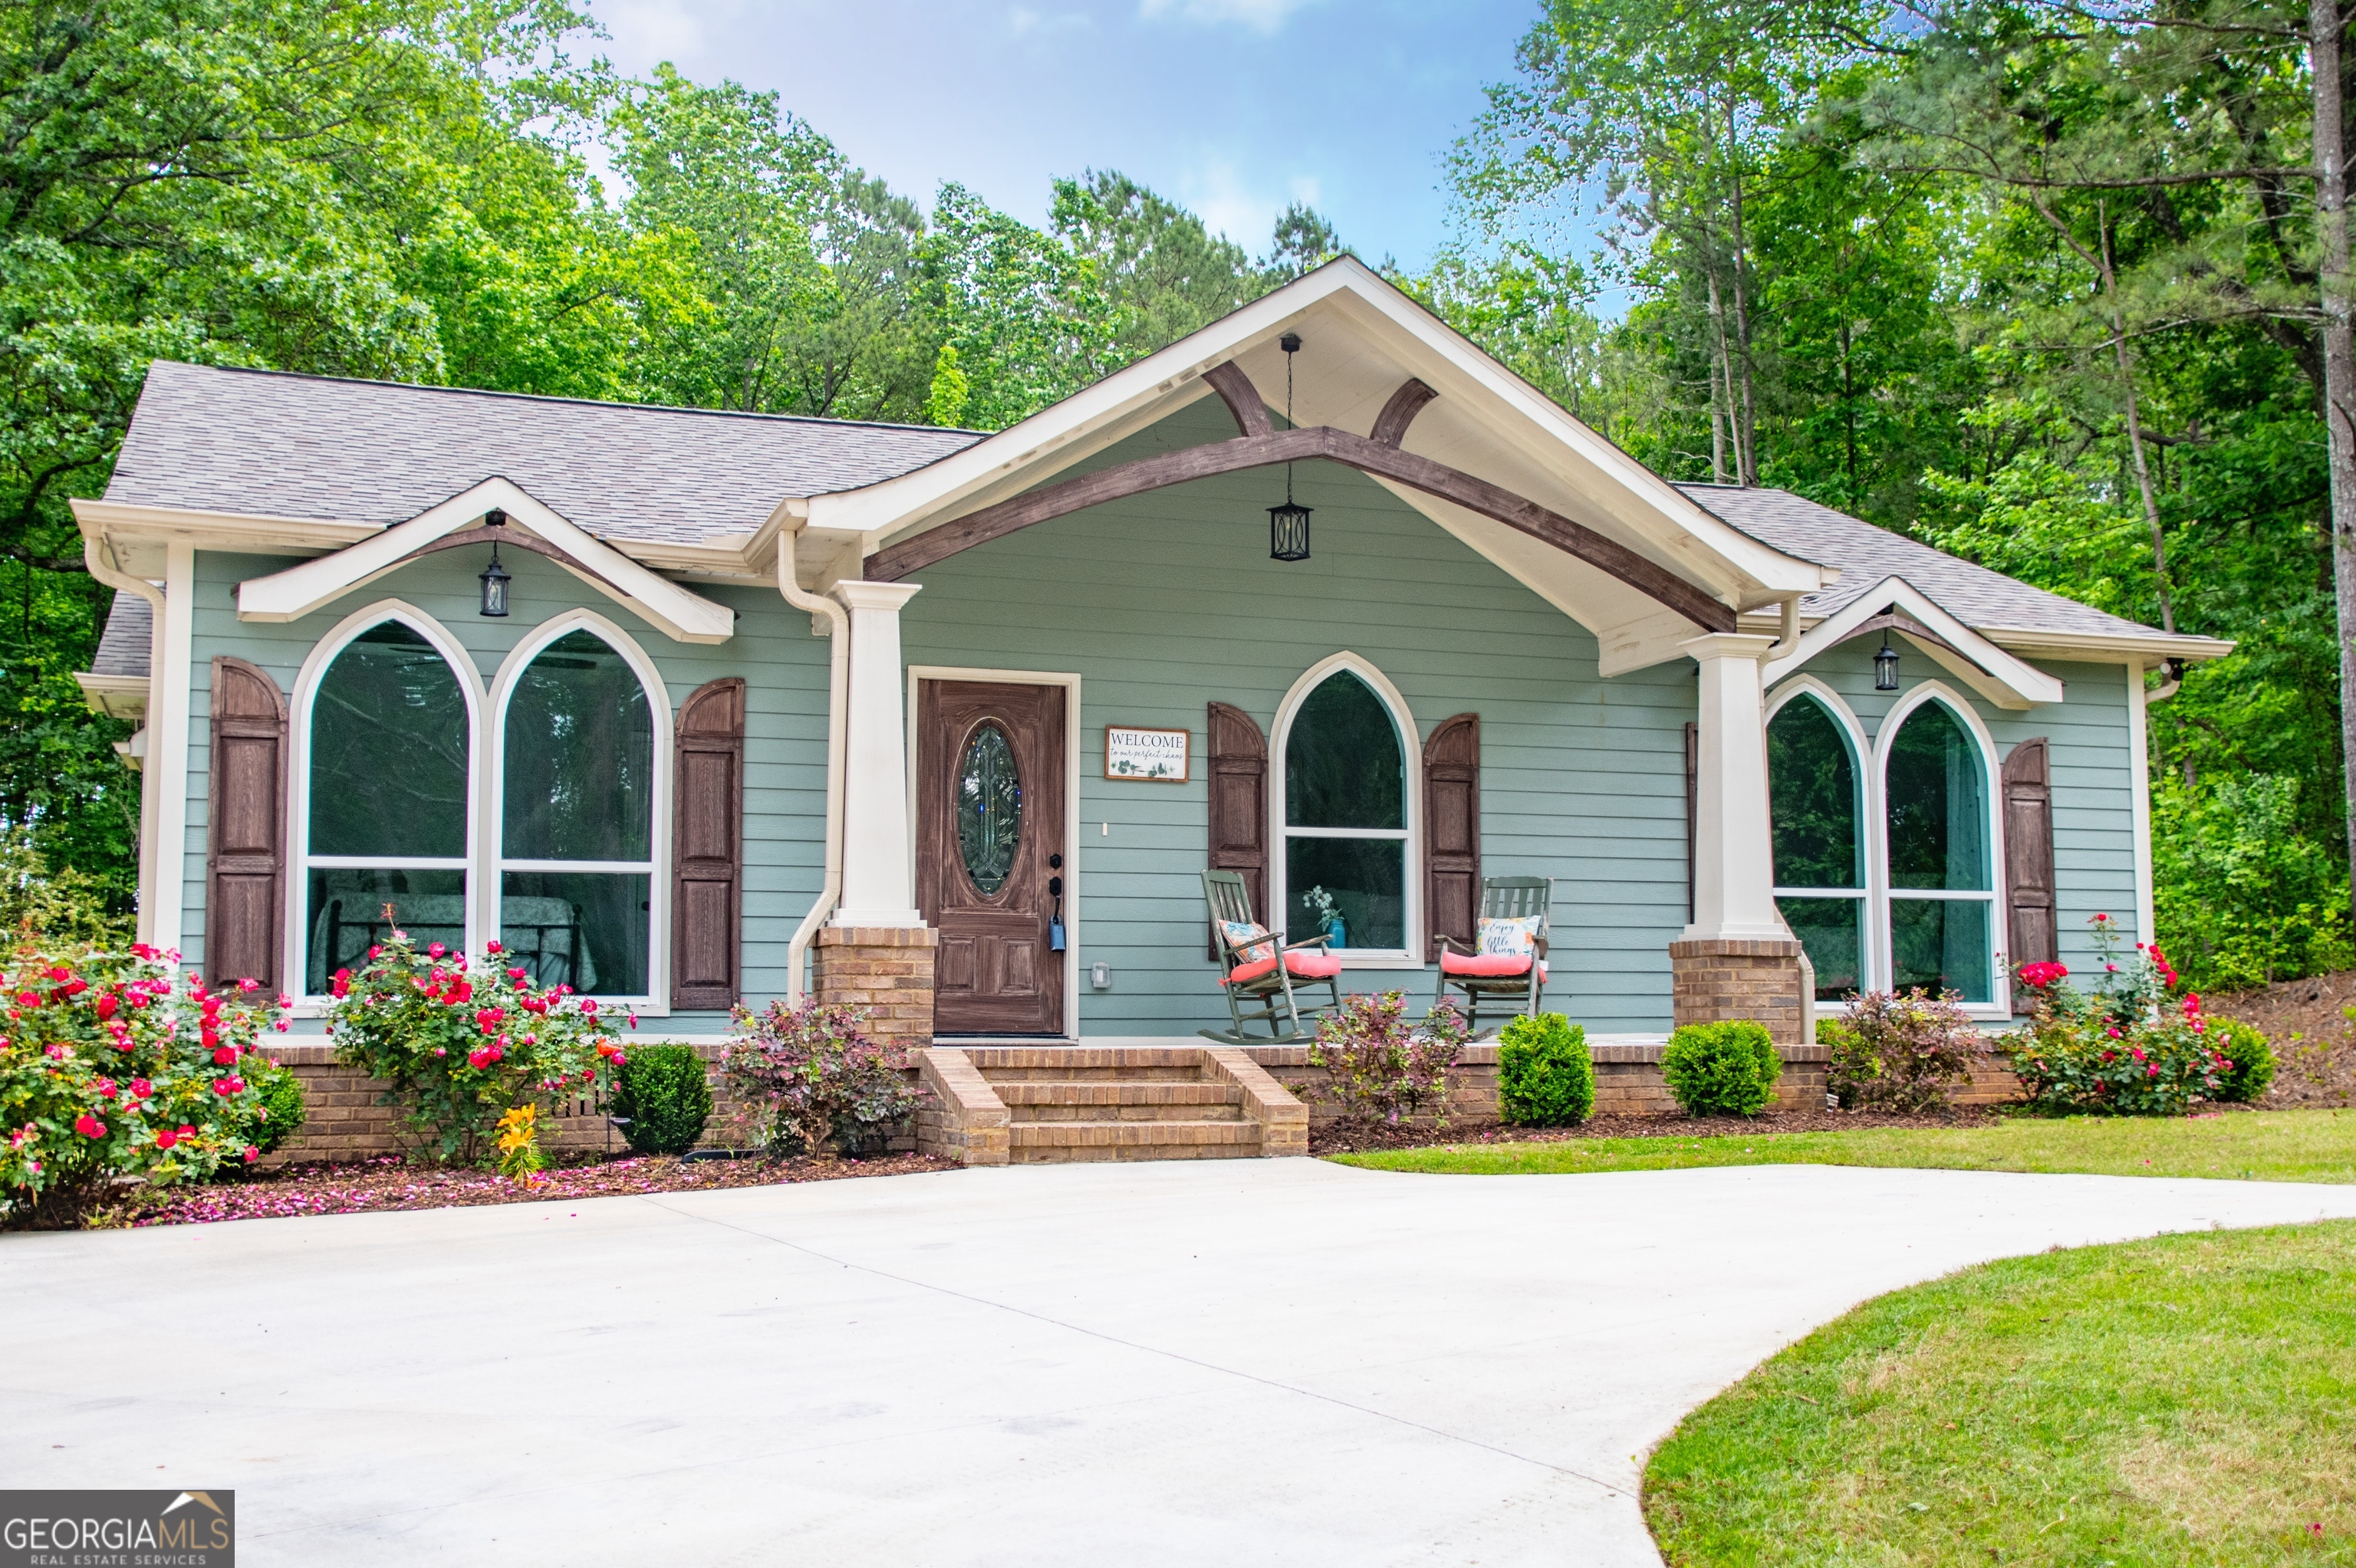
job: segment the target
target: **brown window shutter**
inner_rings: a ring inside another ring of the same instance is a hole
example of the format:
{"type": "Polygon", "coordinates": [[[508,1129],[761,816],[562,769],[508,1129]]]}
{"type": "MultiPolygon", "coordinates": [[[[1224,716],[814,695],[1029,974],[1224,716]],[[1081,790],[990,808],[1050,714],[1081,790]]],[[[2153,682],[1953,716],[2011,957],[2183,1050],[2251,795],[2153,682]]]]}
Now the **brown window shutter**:
{"type": "Polygon", "coordinates": [[[1689,923],[1696,918],[1696,860],[1697,853],[1698,722],[1689,721],[1685,726],[1685,783],[1687,918],[1689,923]]]}
{"type": "MultiPolygon", "coordinates": [[[[1214,701],[1207,709],[1209,766],[1209,868],[1241,871],[1256,918],[1275,931],[1283,925],[1267,907],[1269,848],[1268,752],[1265,736],[1253,719],[1239,708],[1214,701]]],[[[1209,956],[1218,958],[1215,944],[1212,944],[1209,956]]]]}
{"type": "Polygon", "coordinates": [[[285,802],[288,760],[288,718],[284,698],[272,676],[249,661],[223,656],[211,660],[209,793],[208,815],[208,878],[203,972],[218,988],[250,977],[273,993],[294,988],[281,976],[285,890],[285,802]]]}
{"type": "Polygon", "coordinates": [[[1425,917],[1427,927],[1427,964],[1439,961],[1440,937],[1452,936],[1470,945],[1475,941],[1482,886],[1479,782],[1480,762],[1479,715],[1466,712],[1445,720],[1435,728],[1423,748],[1425,917]]]}
{"type": "Polygon", "coordinates": [[[2049,750],[2045,737],[2020,741],[2006,757],[2002,770],[2007,892],[2009,914],[2009,957],[2012,964],[2058,961],[2058,942],[2049,750]]]}
{"type": "Polygon", "coordinates": [[[739,677],[707,682],[690,696],[679,712],[675,762],[671,1006],[680,1009],[720,1009],[734,1007],[740,997],[739,959],[743,876],[743,791],[745,682],[739,677]]]}

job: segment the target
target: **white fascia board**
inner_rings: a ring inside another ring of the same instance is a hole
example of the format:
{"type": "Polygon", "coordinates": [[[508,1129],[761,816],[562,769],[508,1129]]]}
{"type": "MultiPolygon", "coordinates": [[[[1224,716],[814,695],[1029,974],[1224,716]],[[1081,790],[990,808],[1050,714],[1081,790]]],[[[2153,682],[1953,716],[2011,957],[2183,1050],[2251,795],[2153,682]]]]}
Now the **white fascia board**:
{"type": "Polygon", "coordinates": [[[2141,634],[2108,635],[2057,632],[2021,627],[1982,627],[1979,631],[1994,644],[2019,654],[2069,660],[2099,656],[2101,662],[2139,662],[2151,665],[2168,657],[2199,661],[2223,657],[2236,647],[2234,641],[2154,631],[2141,634]]]}
{"type": "Polygon", "coordinates": [[[410,519],[314,560],[238,585],[239,618],[265,623],[291,623],[400,566],[423,545],[477,524],[489,508],[503,508],[515,522],[582,562],[589,573],[575,573],[679,642],[720,644],[734,635],[733,611],[674,584],[581,529],[504,476],[493,476],[410,519]]]}
{"type": "Polygon", "coordinates": [[[90,710],[137,724],[144,720],[149,697],[150,682],[148,676],[102,675],[91,672],[75,672],[73,677],[90,710]]]}
{"type": "Polygon", "coordinates": [[[1997,707],[2022,711],[2035,704],[2060,702],[2066,693],[2063,682],[2021,661],[1969,627],[1898,575],[1883,578],[1848,605],[1804,633],[1795,652],[1766,666],[1763,678],[1770,687],[1804,667],[1812,658],[1843,641],[1855,628],[1893,605],[1952,645],[1962,655],[1916,639],[1901,631],[1901,636],[1997,707]]]}

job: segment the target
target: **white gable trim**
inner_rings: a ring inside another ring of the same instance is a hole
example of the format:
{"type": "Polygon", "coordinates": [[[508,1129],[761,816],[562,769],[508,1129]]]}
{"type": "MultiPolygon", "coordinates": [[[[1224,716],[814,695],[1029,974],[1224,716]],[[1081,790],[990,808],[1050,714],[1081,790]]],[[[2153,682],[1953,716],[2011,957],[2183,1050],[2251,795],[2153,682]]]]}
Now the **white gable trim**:
{"type": "Polygon", "coordinates": [[[410,519],[330,554],[276,573],[241,583],[237,590],[239,619],[270,623],[292,623],[397,568],[425,545],[475,525],[492,508],[504,509],[513,522],[571,557],[587,570],[566,568],[679,642],[720,644],[734,635],[734,612],[671,582],[591,536],[504,476],[493,476],[410,519]]]}
{"type": "Polygon", "coordinates": [[[1844,641],[1858,626],[1893,605],[1952,645],[1952,649],[1921,640],[1901,630],[1897,634],[1997,707],[2016,711],[2064,699],[2064,683],[2022,661],[1973,630],[1898,575],[1883,579],[1852,603],[1804,635],[1795,652],[1765,667],[1764,680],[1770,688],[1805,665],[1810,659],[1844,641]]]}

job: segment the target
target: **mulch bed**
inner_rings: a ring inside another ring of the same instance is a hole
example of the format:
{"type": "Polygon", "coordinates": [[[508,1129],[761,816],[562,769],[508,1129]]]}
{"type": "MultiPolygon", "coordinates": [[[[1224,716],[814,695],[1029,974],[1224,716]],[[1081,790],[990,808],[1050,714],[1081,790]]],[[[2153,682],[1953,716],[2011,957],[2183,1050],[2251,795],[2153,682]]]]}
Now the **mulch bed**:
{"type": "Polygon", "coordinates": [[[164,1189],[134,1196],[98,1222],[116,1226],[142,1227],[248,1219],[568,1200],[607,1196],[692,1191],[957,1169],[952,1162],[915,1153],[821,1161],[806,1157],[684,1160],[670,1157],[619,1157],[551,1168],[537,1185],[526,1188],[484,1169],[415,1165],[395,1156],[352,1163],[295,1165],[198,1186],[164,1189]]]}
{"type": "Polygon", "coordinates": [[[2343,971],[2300,980],[2282,982],[2256,990],[2204,998],[2206,1009],[2212,1014],[2246,1022],[2266,1034],[2277,1060],[2276,1082],[2259,1104],[2269,1109],[2356,1106],[2356,1025],[2347,1010],[2356,1007],[2356,971],[2343,971]]]}
{"type": "Polygon", "coordinates": [[[1864,1111],[1769,1110],[1751,1118],[1667,1115],[1601,1115],[1572,1128],[1526,1128],[1486,1120],[1452,1119],[1445,1129],[1427,1125],[1366,1128],[1333,1122],[1312,1125],[1311,1147],[1313,1156],[1444,1146],[1556,1142],[1587,1138],[1723,1136],[1860,1130],[1873,1128],[1953,1128],[1986,1125],[2002,1119],[1993,1108],[1961,1108],[1944,1113],[1907,1115],[1864,1111]]]}

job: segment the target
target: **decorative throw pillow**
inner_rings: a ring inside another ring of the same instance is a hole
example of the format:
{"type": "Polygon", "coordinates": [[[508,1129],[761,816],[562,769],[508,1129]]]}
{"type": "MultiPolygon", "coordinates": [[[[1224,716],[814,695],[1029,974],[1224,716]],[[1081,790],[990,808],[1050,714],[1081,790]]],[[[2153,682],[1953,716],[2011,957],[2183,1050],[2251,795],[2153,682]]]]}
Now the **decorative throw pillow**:
{"type": "Polygon", "coordinates": [[[1231,921],[1222,923],[1224,933],[1235,951],[1235,961],[1239,965],[1271,960],[1275,955],[1275,947],[1267,928],[1256,923],[1231,921]]]}
{"type": "Polygon", "coordinates": [[[1526,957],[1533,954],[1540,918],[1536,915],[1511,919],[1484,917],[1478,922],[1477,944],[1481,955],[1526,957]]]}

